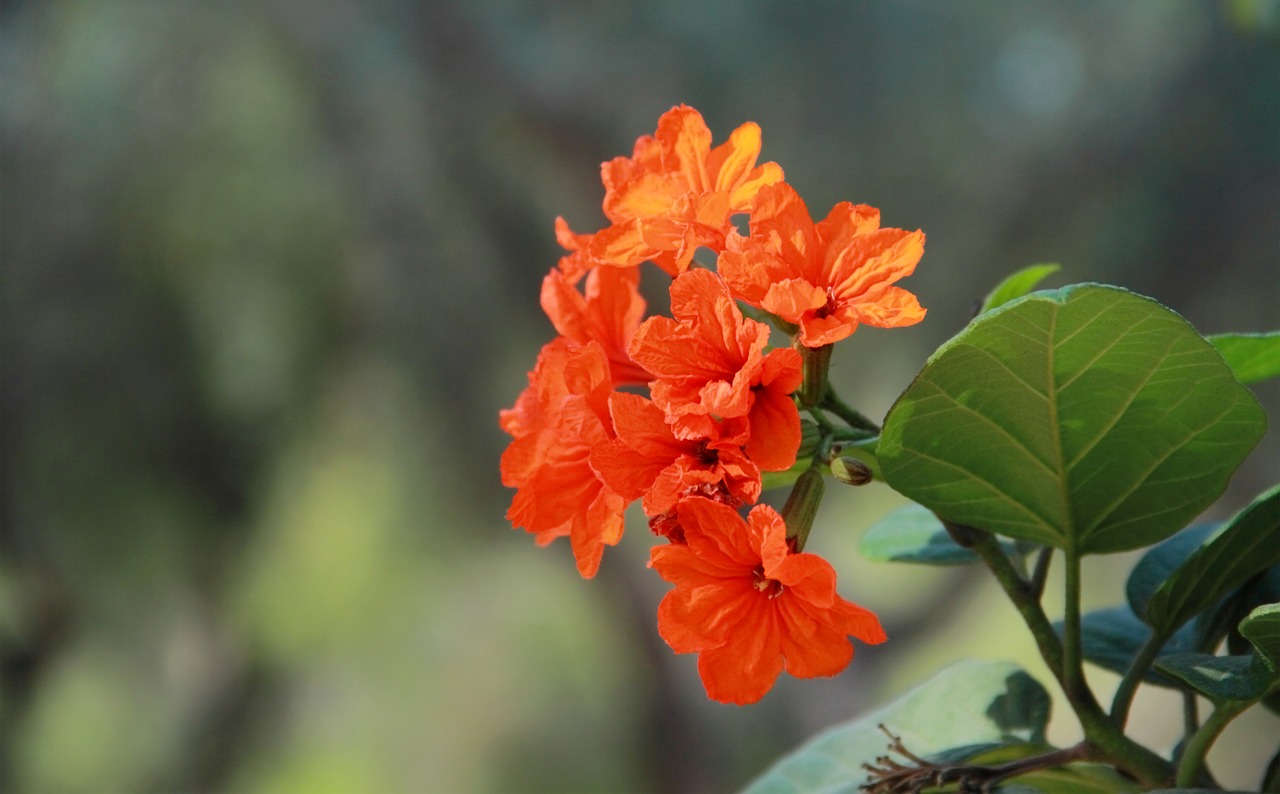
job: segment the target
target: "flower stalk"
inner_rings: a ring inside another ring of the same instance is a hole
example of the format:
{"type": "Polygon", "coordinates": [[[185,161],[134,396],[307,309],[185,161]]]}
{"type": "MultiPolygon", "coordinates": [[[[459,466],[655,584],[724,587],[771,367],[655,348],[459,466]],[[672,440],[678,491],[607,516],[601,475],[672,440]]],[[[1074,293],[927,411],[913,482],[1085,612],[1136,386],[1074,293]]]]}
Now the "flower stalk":
{"type": "Polygon", "coordinates": [[[801,407],[809,408],[819,405],[828,391],[828,371],[833,345],[826,345],[814,348],[804,346],[797,340],[795,347],[800,353],[802,359],[803,377],[801,388],[797,394],[801,407]]]}

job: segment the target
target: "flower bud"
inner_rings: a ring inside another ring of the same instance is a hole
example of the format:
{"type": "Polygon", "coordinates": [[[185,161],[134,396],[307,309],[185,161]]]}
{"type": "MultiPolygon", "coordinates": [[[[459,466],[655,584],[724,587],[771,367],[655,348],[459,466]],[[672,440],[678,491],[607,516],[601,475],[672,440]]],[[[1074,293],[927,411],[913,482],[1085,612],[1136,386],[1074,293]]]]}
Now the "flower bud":
{"type": "Polygon", "coordinates": [[[870,468],[863,462],[851,457],[837,457],[831,460],[830,467],[831,472],[836,479],[848,485],[859,486],[869,483],[873,480],[873,474],[870,468]]]}
{"type": "Polygon", "coordinates": [[[793,551],[797,552],[802,551],[824,493],[825,486],[821,471],[816,465],[808,469],[797,479],[781,513],[787,528],[786,537],[793,551]]]}

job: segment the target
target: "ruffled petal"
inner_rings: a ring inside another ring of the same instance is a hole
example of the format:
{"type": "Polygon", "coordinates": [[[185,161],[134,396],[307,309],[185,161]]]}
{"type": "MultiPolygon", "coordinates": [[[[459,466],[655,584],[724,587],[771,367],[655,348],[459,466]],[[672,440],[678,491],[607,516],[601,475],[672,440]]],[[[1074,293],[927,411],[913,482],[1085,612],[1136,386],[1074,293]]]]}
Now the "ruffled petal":
{"type": "Polygon", "coordinates": [[[818,287],[802,279],[786,279],[772,284],[762,298],[759,305],[766,310],[789,322],[798,323],[806,313],[823,307],[827,301],[827,295],[824,289],[818,287]]]}
{"type": "Polygon", "coordinates": [[[837,600],[836,587],[836,574],[830,563],[818,555],[810,553],[795,553],[786,556],[774,565],[766,567],[765,574],[781,583],[792,596],[821,609],[829,608],[837,600]]]}
{"type": "Polygon", "coordinates": [[[749,173],[754,167],[761,149],[762,137],[759,125],[753,122],[747,122],[735,129],[730,135],[729,140],[712,150],[707,160],[707,168],[714,180],[713,188],[719,191],[731,191],[744,181],[749,173]]]}
{"type": "Polygon", "coordinates": [[[909,232],[899,229],[880,229],[873,232],[853,237],[833,256],[830,272],[830,280],[836,300],[841,302],[874,301],[885,287],[911,274],[923,255],[925,236],[921,231],[909,232]]]}
{"type": "Polygon", "coordinates": [[[885,328],[909,326],[917,323],[924,319],[926,311],[919,303],[914,294],[897,287],[888,287],[876,302],[864,304],[855,302],[852,306],[860,321],[868,325],[885,328]]]}
{"type": "Polygon", "coordinates": [[[798,678],[828,677],[836,675],[847,667],[855,652],[846,634],[820,619],[816,618],[794,598],[785,593],[778,598],[778,607],[784,627],[781,635],[780,642],[787,672],[798,678]]]}
{"type": "Polygon", "coordinates": [[[736,566],[740,576],[750,577],[752,570],[761,563],[757,552],[749,543],[746,523],[735,510],[721,503],[698,497],[681,500],[677,508],[679,520],[685,531],[686,543],[700,556],[726,569],[731,569],[736,566]]]}
{"type": "Polygon", "coordinates": [[[641,454],[620,439],[615,439],[595,446],[590,452],[589,465],[607,487],[629,502],[639,498],[652,488],[656,479],[667,465],[662,460],[641,454]]]}
{"type": "Polygon", "coordinates": [[[757,592],[745,601],[750,607],[737,617],[733,631],[728,633],[724,645],[701,652],[699,658],[698,669],[708,696],[717,701],[745,705],[759,701],[771,688],[784,667],[781,639],[776,613],[765,594],[757,592]]]}
{"type": "Polygon", "coordinates": [[[766,387],[755,390],[755,398],[749,414],[751,433],[745,448],[748,455],[759,468],[765,471],[784,471],[794,465],[802,436],[799,412],[789,391],[766,387]]]}
{"type": "Polygon", "coordinates": [[[846,600],[837,597],[836,603],[828,614],[833,626],[838,630],[867,644],[880,644],[887,640],[885,632],[876,615],[871,611],[846,600]]]}
{"type": "Polygon", "coordinates": [[[783,169],[776,162],[767,162],[753,169],[730,193],[730,204],[734,212],[744,212],[749,209],[754,198],[762,187],[782,182],[784,175],[783,169]]]}
{"type": "Polygon", "coordinates": [[[688,190],[705,191],[714,189],[706,171],[706,162],[711,150],[712,135],[701,115],[691,107],[682,105],[672,108],[660,117],[655,136],[663,145],[664,155],[670,155],[684,178],[688,190]]]}
{"type": "Polygon", "coordinates": [[[619,496],[601,488],[589,508],[574,517],[570,533],[571,545],[578,571],[583,578],[590,579],[597,574],[605,545],[616,545],[622,536],[624,524],[623,512],[626,504],[619,496]]]}

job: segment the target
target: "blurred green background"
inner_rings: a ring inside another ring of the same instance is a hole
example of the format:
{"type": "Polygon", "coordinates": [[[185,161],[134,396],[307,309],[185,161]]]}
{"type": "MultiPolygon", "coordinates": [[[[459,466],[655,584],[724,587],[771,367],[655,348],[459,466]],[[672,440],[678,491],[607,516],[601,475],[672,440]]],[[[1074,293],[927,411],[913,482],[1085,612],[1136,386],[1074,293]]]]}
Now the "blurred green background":
{"type": "MultiPolygon", "coordinates": [[[[1162,300],[1206,333],[1280,328],[1280,3],[1259,2],[846,2],[352,0],[222,3],[83,0],[6,3],[0,10],[0,363],[0,453],[0,791],[719,791],[735,789],[808,734],[883,702],[957,657],[1017,658],[1047,682],[1013,613],[989,582],[968,572],[876,567],[855,554],[858,533],[900,501],[883,487],[836,492],[820,514],[811,546],[836,563],[844,595],[879,612],[891,636],[835,680],[783,681],[760,704],[744,709],[706,701],[691,656],[674,657],[656,635],[654,609],[666,586],[643,566],[651,540],[639,519],[593,581],[579,580],[565,545],[541,549],[505,523],[497,410],[514,402],[539,346],[554,333],[538,308],[538,283],[560,254],[551,230],[557,213],[585,232],[602,226],[598,163],[623,153],[680,101],[701,109],[719,140],[748,118],[763,125],[765,158],[777,160],[817,215],[840,199],[879,205],[887,225],[926,230],[926,258],[908,283],[930,314],[913,329],[862,332],[836,352],[834,379],[852,403],[881,416],[932,349],[965,324],[984,292],[1007,272],[1035,261],[1064,263],[1056,282],[1107,280],[1162,300]]],[[[1273,716],[1233,724],[1215,766],[1223,783],[1253,787],[1276,739],[1273,716]]],[[[1280,437],[1273,428],[1212,515],[1226,516],[1280,476],[1280,437]]],[[[1178,739],[1162,693],[1142,693],[1133,723],[1162,752],[1178,739]]],[[[1118,602],[1131,556],[1089,560],[1091,605],[1118,602]]],[[[1256,388],[1275,423],[1280,393],[1274,382],[1256,388]]],[[[1053,736],[1074,742],[1076,727],[1060,708],[1053,736]]]]}

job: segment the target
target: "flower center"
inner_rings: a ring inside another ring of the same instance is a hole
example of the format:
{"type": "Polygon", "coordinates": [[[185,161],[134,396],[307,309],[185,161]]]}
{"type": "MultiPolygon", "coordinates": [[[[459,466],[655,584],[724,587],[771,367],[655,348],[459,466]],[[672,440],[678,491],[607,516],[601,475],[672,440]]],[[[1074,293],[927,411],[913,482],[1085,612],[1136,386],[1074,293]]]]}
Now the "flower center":
{"type": "Polygon", "coordinates": [[[781,594],[784,588],[780,582],[766,577],[762,566],[757,566],[753,572],[753,586],[759,591],[767,595],[770,599],[775,598],[781,594]]]}
{"type": "Polygon", "coordinates": [[[827,297],[826,304],[814,311],[814,316],[818,318],[825,318],[834,313],[837,307],[837,300],[832,287],[828,287],[826,291],[827,297]]]}
{"type": "Polygon", "coordinates": [[[701,441],[695,452],[695,456],[699,462],[706,466],[712,466],[718,463],[718,450],[708,448],[707,441],[701,441]]]}

